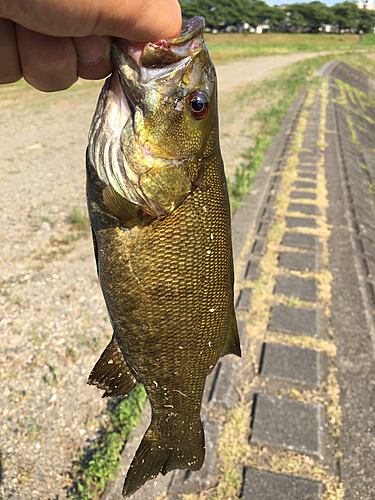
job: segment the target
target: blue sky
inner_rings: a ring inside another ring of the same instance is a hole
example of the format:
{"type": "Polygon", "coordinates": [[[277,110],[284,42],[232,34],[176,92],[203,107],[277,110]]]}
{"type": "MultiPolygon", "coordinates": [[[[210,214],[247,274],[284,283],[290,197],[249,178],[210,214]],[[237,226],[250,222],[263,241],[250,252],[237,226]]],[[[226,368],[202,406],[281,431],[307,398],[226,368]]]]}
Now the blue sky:
{"type": "MultiPolygon", "coordinates": [[[[303,0],[302,0],[299,2],[291,0],[284,0],[286,1],[280,0],[265,0],[268,5],[272,6],[276,5],[280,5],[284,3],[304,3],[303,0]]],[[[322,0],[326,5],[331,6],[337,3],[343,3],[341,2],[345,0],[322,0]]],[[[310,2],[305,2],[308,3],[310,2]]]]}

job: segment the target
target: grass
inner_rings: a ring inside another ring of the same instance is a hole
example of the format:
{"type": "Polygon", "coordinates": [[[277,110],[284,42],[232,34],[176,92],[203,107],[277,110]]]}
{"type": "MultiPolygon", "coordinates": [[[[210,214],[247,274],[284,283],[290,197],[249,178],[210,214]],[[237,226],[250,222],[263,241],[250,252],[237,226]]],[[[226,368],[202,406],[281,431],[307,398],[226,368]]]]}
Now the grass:
{"type": "Polygon", "coordinates": [[[274,33],[259,34],[228,34],[222,33],[214,34],[206,33],[205,40],[214,64],[222,64],[249,57],[255,57],[279,54],[284,54],[300,52],[340,51],[363,50],[369,50],[375,43],[375,38],[365,38],[366,43],[362,43],[360,35],[302,34],[274,33]]]}
{"type": "Polygon", "coordinates": [[[132,433],[132,429],[138,425],[140,417],[146,401],[146,393],[143,386],[139,385],[127,398],[109,403],[108,421],[107,425],[103,426],[100,432],[100,439],[90,447],[88,447],[81,451],[74,467],[73,471],[69,474],[73,484],[70,498],[73,500],[97,500],[103,492],[108,481],[114,479],[114,472],[119,466],[119,460],[126,440],[130,438],[132,433]]]}
{"type": "Polygon", "coordinates": [[[362,45],[374,45],[375,43],[375,34],[366,34],[362,36],[362,45]]]}
{"type": "Polygon", "coordinates": [[[248,127],[252,132],[255,144],[246,151],[246,161],[237,169],[234,182],[229,185],[230,198],[232,202],[239,202],[250,190],[258,170],[263,162],[265,153],[279,130],[283,118],[301,89],[313,77],[315,70],[335,57],[331,55],[317,57],[296,63],[285,69],[275,77],[265,80],[258,84],[250,85],[244,90],[237,93],[237,106],[242,106],[250,101],[257,102],[267,102],[252,117],[248,127]]]}
{"type": "Polygon", "coordinates": [[[68,223],[72,225],[76,230],[81,231],[85,233],[89,233],[91,228],[87,213],[87,211],[83,211],[76,207],[73,207],[68,217],[68,223]]]}

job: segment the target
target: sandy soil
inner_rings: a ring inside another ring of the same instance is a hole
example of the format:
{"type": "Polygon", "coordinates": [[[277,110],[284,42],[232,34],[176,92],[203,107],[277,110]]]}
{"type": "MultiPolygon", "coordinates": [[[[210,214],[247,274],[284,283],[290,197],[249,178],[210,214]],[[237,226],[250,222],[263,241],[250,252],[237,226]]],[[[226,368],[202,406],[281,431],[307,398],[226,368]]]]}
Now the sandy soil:
{"type": "MultiPolygon", "coordinates": [[[[97,389],[86,385],[87,376],[112,334],[96,274],[91,240],[88,233],[68,221],[74,207],[85,214],[85,153],[87,134],[101,84],[79,83],[69,92],[45,95],[23,85],[0,87],[0,189],[2,193],[0,211],[0,390],[1,397],[0,416],[0,495],[5,499],[22,499],[59,500],[69,497],[69,479],[66,475],[79,448],[90,444],[106,414],[107,404],[97,389]]],[[[251,135],[246,131],[246,121],[253,112],[251,106],[239,110],[233,106],[233,88],[249,80],[265,78],[275,69],[316,54],[311,53],[253,59],[219,67],[221,127],[223,155],[232,171],[241,159],[242,150],[251,144],[251,135]]]]}

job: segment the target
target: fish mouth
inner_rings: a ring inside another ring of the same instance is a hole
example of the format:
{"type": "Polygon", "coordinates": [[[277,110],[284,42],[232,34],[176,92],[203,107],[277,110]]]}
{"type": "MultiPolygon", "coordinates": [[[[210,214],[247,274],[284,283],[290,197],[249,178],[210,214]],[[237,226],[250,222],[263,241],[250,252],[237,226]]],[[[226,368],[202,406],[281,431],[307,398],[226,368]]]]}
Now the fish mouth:
{"type": "MultiPolygon", "coordinates": [[[[151,69],[162,68],[178,62],[187,57],[191,56],[199,50],[203,42],[203,34],[205,25],[205,21],[203,17],[197,16],[187,21],[183,22],[180,34],[176,38],[168,39],[162,39],[156,42],[149,42],[141,43],[113,37],[112,40],[112,58],[117,69],[120,70],[123,64],[123,57],[129,61],[128,57],[131,57],[141,71],[145,69],[144,73],[151,69]]],[[[155,74],[151,71],[151,75],[155,74]]]]}

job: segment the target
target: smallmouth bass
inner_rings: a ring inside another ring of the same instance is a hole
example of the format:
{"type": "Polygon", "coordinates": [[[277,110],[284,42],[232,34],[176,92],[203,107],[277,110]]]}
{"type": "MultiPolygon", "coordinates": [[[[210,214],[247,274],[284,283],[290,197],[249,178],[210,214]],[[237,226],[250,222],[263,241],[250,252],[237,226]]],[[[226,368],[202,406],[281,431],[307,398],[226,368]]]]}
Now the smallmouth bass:
{"type": "Polygon", "coordinates": [[[205,380],[221,356],[231,353],[241,356],[233,302],[233,261],[232,257],[229,201],[219,143],[216,80],[215,71],[203,41],[204,18],[196,17],[184,23],[179,37],[154,43],[139,44],[115,38],[111,44],[115,70],[103,87],[90,130],[87,154],[87,199],[99,278],[113,328],[113,338],[90,374],[88,383],[105,390],[104,396],[125,397],[140,383],[145,386],[152,408],[152,420],[128,471],[122,495],[127,498],[150,479],[175,469],[200,470],[204,460],[204,436],[200,415],[205,380]]]}

